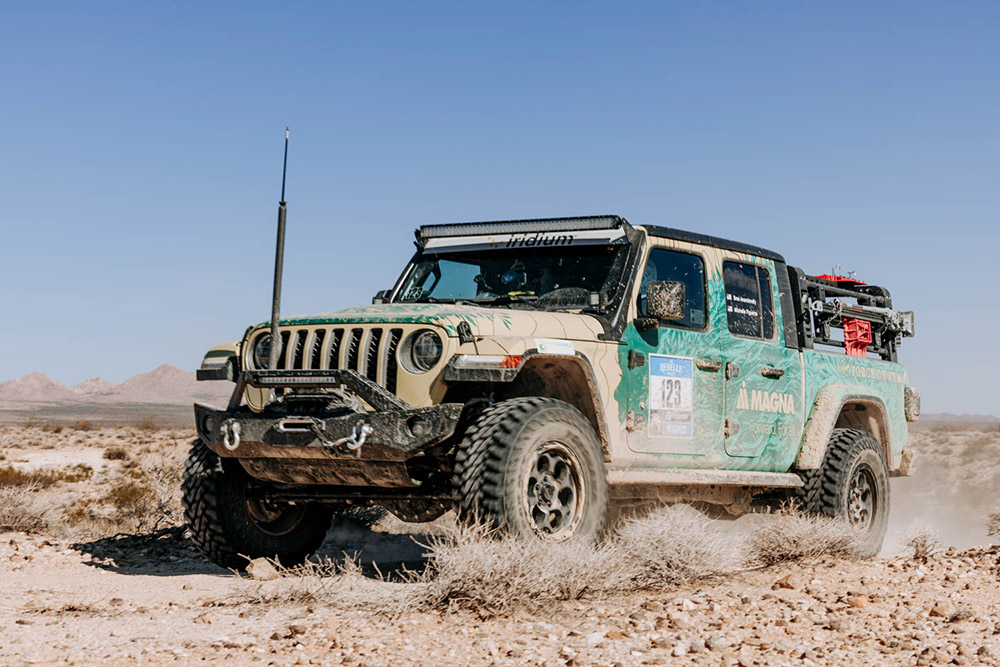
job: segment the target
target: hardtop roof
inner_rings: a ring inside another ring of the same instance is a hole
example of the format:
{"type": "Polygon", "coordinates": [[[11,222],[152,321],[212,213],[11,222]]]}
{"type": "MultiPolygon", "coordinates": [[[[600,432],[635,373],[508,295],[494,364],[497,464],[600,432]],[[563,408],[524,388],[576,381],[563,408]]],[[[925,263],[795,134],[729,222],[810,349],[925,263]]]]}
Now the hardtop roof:
{"type": "MultiPolygon", "coordinates": [[[[553,232],[560,231],[626,228],[633,227],[628,221],[616,215],[591,216],[513,220],[427,225],[422,226],[414,231],[418,241],[421,245],[429,239],[454,236],[484,234],[511,233],[553,232]]],[[[650,236],[682,241],[735,251],[781,262],[786,261],[780,254],[762,247],[704,234],[655,225],[637,225],[636,228],[644,229],[650,236]]]]}

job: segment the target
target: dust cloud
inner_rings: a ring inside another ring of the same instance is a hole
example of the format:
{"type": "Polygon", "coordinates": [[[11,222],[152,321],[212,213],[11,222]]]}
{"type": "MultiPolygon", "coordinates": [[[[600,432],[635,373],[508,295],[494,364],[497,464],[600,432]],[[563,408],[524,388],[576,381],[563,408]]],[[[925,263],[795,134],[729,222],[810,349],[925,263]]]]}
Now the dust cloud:
{"type": "Polygon", "coordinates": [[[933,422],[911,426],[909,447],[918,451],[915,471],[910,477],[891,479],[890,524],[882,554],[887,557],[898,555],[906,551],[904,544],[906,536],[919,528],[927,527],[935,531],[943,546],[962,548],[989,543],[992,539],[987,535],[986,516],[1000,505],[1000,424],[989,422],[933,422]]]}

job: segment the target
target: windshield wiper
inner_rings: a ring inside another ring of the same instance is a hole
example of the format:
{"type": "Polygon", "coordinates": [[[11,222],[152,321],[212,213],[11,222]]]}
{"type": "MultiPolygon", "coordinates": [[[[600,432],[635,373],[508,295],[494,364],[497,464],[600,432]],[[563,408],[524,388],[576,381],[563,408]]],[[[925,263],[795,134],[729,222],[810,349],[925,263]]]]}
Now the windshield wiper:
{"type": "Polygon", "coordinates": [[[426,296],[409,302],[410,303],[422,303],[445,304],[468,305],[478,305],[473,301],[463,299],[447,298],[442,298],[430,296],[426,296]]]}
{"type": "Polygon", "coordinates": [[[477,304],[484,305],[512,305],[510,304],[527,305],[535,309],[543,307],[536,303],[538,297],[534,296],[508,295],[472,300],[477,304]]]}

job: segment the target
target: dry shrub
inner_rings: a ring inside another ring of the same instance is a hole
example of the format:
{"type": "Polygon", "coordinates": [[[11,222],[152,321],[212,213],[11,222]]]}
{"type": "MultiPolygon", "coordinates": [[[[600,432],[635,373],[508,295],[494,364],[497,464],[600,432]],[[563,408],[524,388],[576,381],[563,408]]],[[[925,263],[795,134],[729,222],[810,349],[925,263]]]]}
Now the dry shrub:
{"type": "Polygon", "coordinates": [[[942,544],[936,531],[929,526],[918,526],[913,529],[903,537],[903,545],[911,550],[912,558],[918,560],[926,561],[931,556],[941,550],[942,544]]]}
{"type": "Polygon", "coordinates": [[[97,490],[80,498],[64,510],[65,528],[77,539],[104,537],[115,534],[140,534],[179,524],[182,520],[180,493],[182,462],[179,452],[167,452],[124,460],[122,466],[97,490]]]}
{"type": "Polygon", "coordinates": [[[108,460],[125,460],[127,457],[127,452],[122,446],[113,446],[106,448],[102,455],[103,459],[108,460]]]}
{"type": "Polygon", "coordinates": [[[59,482],[73,483],[88,480],[93,476],[93,469],[85,464],[77,464],[73,466],[62,468],[42,468],[26,470],[10,466],[0,466],[0,487],[13,486],[30,486],[38,488],[48,488],[59,482]]]}
{"type": "Polygon", "coordinates": [[[0,488],[0,532],[15,531],[30,533],[42,533],[48,529],[54,515],[55,507],[51,499],[41,494],[37,493],[38,487],[29,485],[0,488]]]}
{"type": "Polygon", "coordinates": [[[69,425],[70,430],[86,432],[97,430],[99,427],[94,422],[87,420],[77,420],[69,425]]]}
{"type": "Polygon", "coordinates": [[[843,520],[830,517],[803,513],[793,508],[784,508],[769,516],[756,527],[748,538],[747,555],[748,563],[764,566],[822,556],[857,558],[861,557],[860,546],[863,538],[859,530],[843,520]]]}
{"type": "Polygon", "coordinates": [[[547,543],[501,536],[480,524],[462,524],[426,544],[428,563],[423,572],[404,575],[402,584],[365,576],[356,561],[310,563],[300,568],[279,569],[283,576],[272,582],[248,582],[230,603],[317,603],[346,608],[361,608],[374,613],[396,614],[406,610],[463,607],[490,614],[539,609],[560,601],[608,596],[635,591],[667,588],[752,567],[820,555],[856,557],[858,532],[842,521],[785,510],[769,517],[747,535],[719,530],[719,525],[686,506],[664,507],[629,522],[601,544],[547,543]]]}
{"type": "Polygon", "coordinates": [[[745,559],[742,540],[720,532],[718,524],[690,507],[681,504],[658,509],[645,516],[631,520],[622,527],[618,536],[612,543],[619,559],[629,566],[631,579],[635,588],[656,588],[704,578],[740,569],[745,559]]]}
{"type": "Polygon", "coordinates": [[[624,587],[631,578],[627,564],[617,562],[614,544],[598,547],[577,543],[547,543],[496,537],[490,529],[475,524],[459,526],[447,536],[432,541],[428,545],[430,562],[420,581],[426,585],[421,606],[442,607],[452,603],[500,612],[516,607],[544,605],[553,601],[577,599],[588,593],[599,593],[624,587]]]}
{"type": "Polygon", "coordinates": [[[65,428],[61,425],[45,421],[35,417],[31,417],[24,422],[25,429],[36,429],[46,433],[60,434],[63,430],[65,428]]]}
{"type": "Polygon", "coordinates": [[[145,416],[138,419],[133,423],[133,427],[138,430],[145,433],[152,433],[161,430],[162,427],[159,421],[153,416],[149,415],[150,416],[145,416]]]}
{"type": "Polygon", "coordinates": [[[182,510],[179,497],[182,471],[181,464],[176,456],[153,454],[144,457],[137,463],[123,470],[111,480],[109,489],[100,500],[112,508],[115,521],[119,523],[121,532],[141,532],[156,530],[165,525],[172,525],[180,521],[182,510]]]}
{"type": "Polygon", "coordinates": [[[989,536],[996,537],[1000,537],[1000,509],[996,509],[989,513],[986,520],[987,532],[989,536]]]}

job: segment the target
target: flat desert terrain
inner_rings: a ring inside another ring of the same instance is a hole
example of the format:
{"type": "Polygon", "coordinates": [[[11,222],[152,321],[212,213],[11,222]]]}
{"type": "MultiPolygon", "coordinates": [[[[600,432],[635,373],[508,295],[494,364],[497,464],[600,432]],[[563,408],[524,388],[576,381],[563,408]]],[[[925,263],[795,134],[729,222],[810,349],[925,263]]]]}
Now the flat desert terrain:
{"type": "Polygon", "coordinates": [[[178,419],[111,411],[91,420],[71,411],[43,417],[37,413],[4,413],[0,442],[0,664],[99,664],[534,665],[891,665],[1000,664],[1000,548],[992,546],[987,523],[1000,487],[1000,429],[993,423],[926,423],[911,430],[912,445],[922,453],[914,477],[893,480],[891,531],[880,558],[860,561],[851,554],[849,536],[839,527],[795,515],[753,516],[727,522],[707,520],[688,508],[666,508],[624,526],[611,546],[586,550],[533,550],[456,530],[450,514],[429,525],[413,525],[369,511],[338,518],[313,566],[290,572],[261,567],[254,578],[213,566],[185,538],[178,497],[181,466],[193,435],[178,419]]]}

